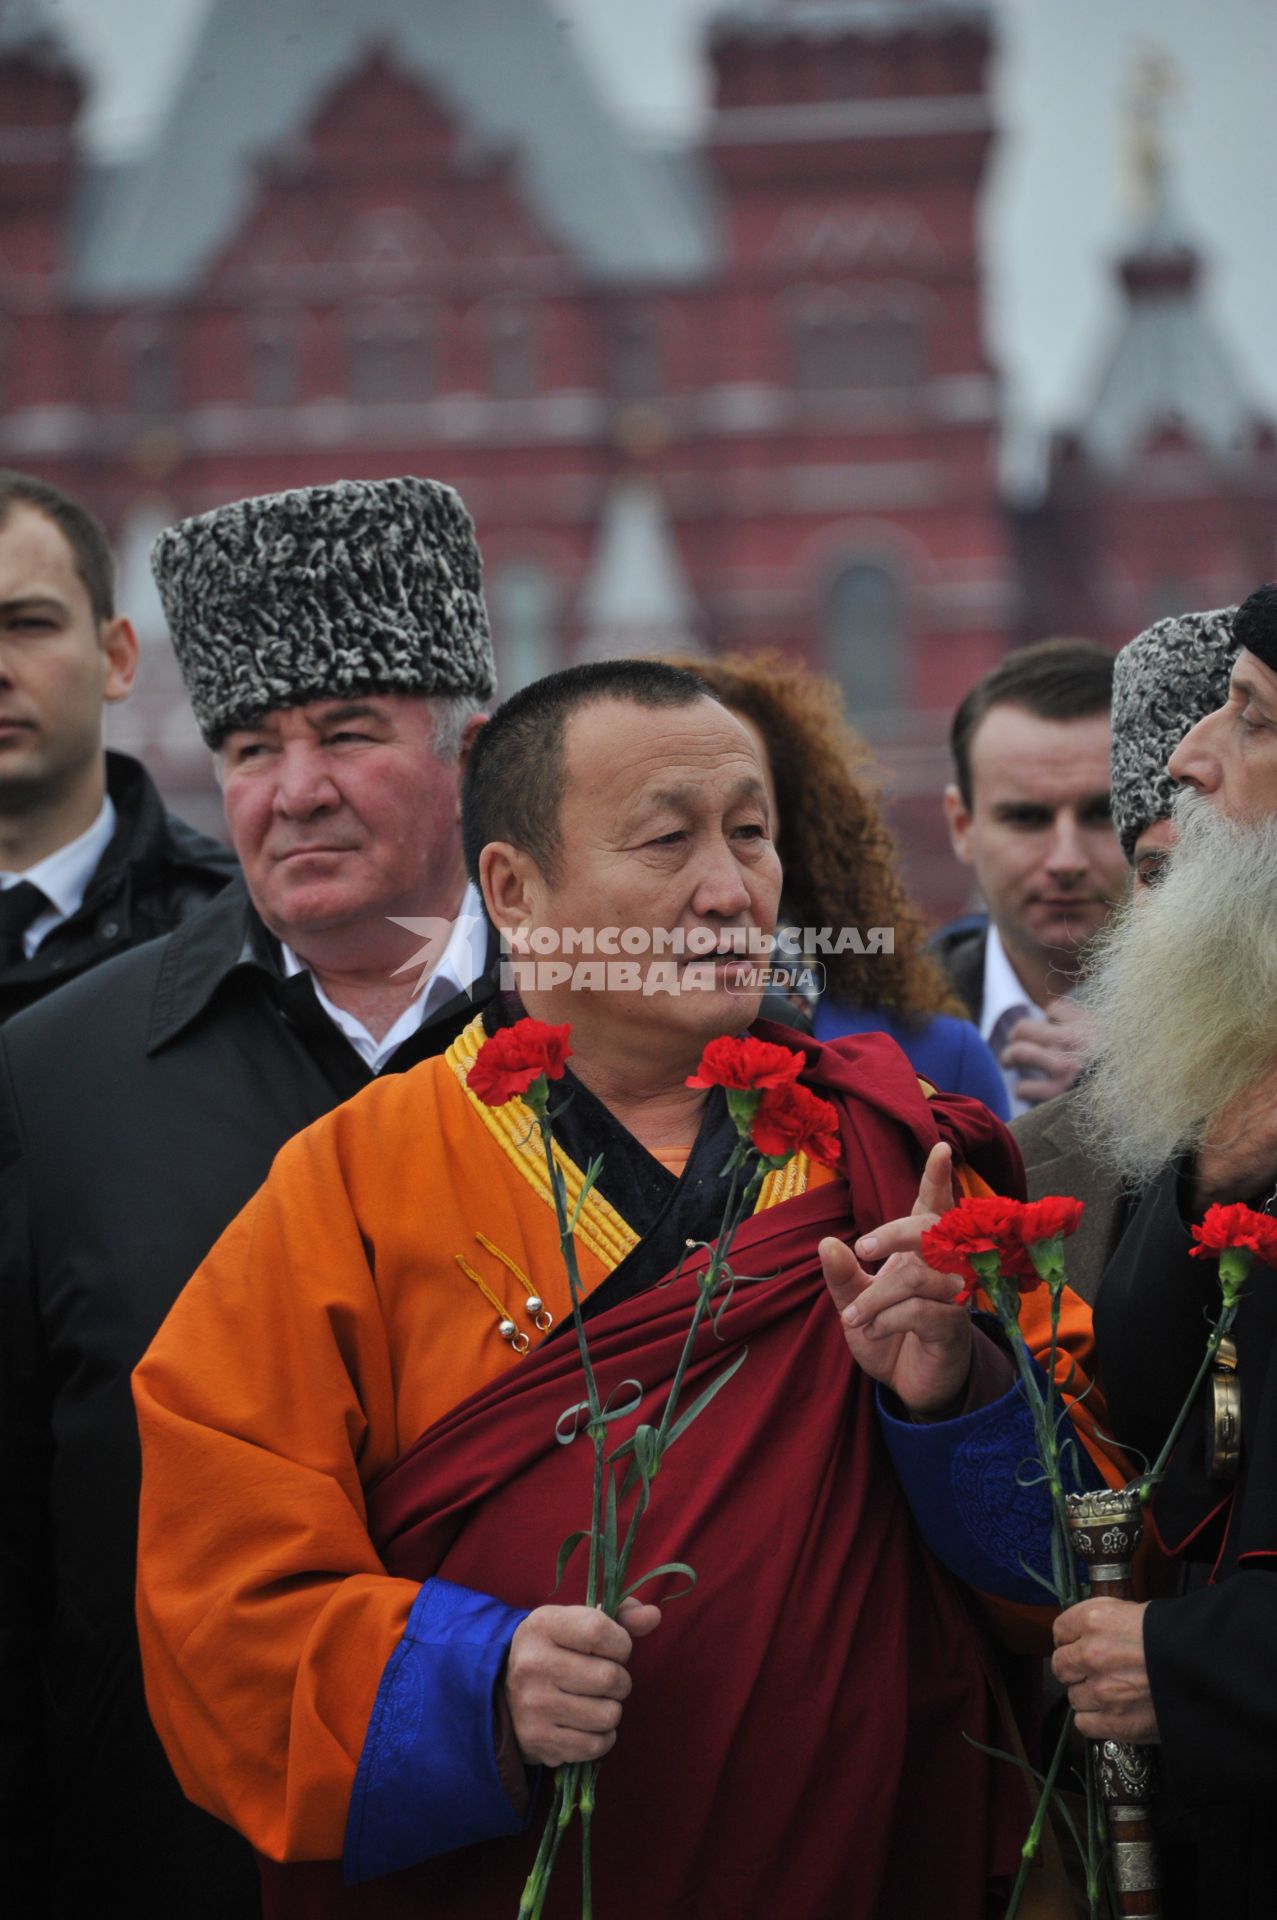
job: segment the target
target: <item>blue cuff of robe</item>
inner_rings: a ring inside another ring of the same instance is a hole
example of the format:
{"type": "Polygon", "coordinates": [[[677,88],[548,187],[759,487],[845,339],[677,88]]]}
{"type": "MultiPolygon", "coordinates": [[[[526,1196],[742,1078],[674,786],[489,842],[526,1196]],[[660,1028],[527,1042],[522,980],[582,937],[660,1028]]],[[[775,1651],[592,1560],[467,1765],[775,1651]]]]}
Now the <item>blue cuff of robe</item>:
{"type": "MultiPolygon", "coordinates": [[[[1012,1601],[1038,1606],[1051,1605],[1050,1593],[1025,1571],[1025,1562],[1049,1582],[1051,1573],[1049,1500],[1044,1484],[1038,1482],[1032,1416],[1019,1382],[988,1405],[951,1420],[919,1425],[891,1414],[879,1389],[878,1408],[885,1439],[913,1517],[929,1548],[948,1570],[970,1586],[1012,1601]]],[[[1101,1486],[1102,1478],[1079,1441],[1068,1450],[1076,1457],[1077,1491],[1101,1486]]],[[[1045,1392],[1046,1374],[1037,1368],[1040,1384],[1045,1392]]]]}
{"type": "Polygon", "coordinates": [[[410,1613],[402,1639],[384,1668],[357,1770],[346,1828],[343,1867],[349,1885],[388,1874],[450,1850],[524,1830],[530,1813],[517,1814],[500,1781],[494,1747],[494,1690],[500,1678],[513,1633],[527,1612],[437,1577],[424,1583],[410,1613]]]}

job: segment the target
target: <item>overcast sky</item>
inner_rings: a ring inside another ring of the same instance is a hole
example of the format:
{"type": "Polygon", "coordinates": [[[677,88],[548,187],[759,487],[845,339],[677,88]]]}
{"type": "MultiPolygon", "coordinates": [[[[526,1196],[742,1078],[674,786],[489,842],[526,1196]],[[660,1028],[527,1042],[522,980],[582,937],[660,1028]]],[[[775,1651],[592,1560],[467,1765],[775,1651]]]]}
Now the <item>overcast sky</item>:
{"type": "MultiPolygon", "coordinates": [[[[1171,56],[1181,90],[1165,116],[1176,163],[1176,198],[1210,262],[1209,306],[1258,402],[1277,416],[1277,247],[1273,243],[1274,180],[1272,103],[1277,85],[1277,0],[997,0],[1002,32],[995,87],[1002,137],[985,206],[989,338],[1021,415],[1037,423],[1068,419],[1082,406],[1117,310],[1107,270],[1132,217],[1124,106],[1139,51],[1153,44],[1171,56]]],[[[619,114],[651,137],[690,136],[704,108],[704,74],[696,56],[701,29],[722,0],[551,0],[619,114]]],[[[151,131],[209,0],[43,0],[50,20],[62,22],[96,76],[89,135],[100,151],[119,153],[139,145],[151,131]]]]}

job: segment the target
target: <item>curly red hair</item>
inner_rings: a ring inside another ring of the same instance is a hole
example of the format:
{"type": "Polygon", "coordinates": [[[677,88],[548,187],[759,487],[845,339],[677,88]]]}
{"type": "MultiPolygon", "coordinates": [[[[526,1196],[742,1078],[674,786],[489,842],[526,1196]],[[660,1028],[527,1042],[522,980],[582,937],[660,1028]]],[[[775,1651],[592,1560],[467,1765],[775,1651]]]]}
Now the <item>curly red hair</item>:
{"type": "Polygon", "coordinates": [[[841,692],[833,681],[772,652],[670,660],[696,673],[722,703],[755,725],[766,743],[779,811],[778,849],[784,869],[784,910],[802,927],[893,927],[894,952],[823,954],[829,993],[861,1006],[881,1006],[917,1022],[939,1012],[966,1014],[935,959],[927,952],[925,924],[904,890],[893,836],[882,817],[874,795],[872,752],[846,720],[841,692]]]}

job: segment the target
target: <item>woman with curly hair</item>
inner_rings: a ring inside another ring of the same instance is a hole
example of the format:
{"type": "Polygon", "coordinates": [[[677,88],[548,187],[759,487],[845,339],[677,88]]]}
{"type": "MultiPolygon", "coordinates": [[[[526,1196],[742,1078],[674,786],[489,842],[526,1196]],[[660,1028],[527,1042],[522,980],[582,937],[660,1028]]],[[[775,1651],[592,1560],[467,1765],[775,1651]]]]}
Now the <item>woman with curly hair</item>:
{"type": "Polygon", "coordinates": [[[926,949],[924,927],[902,884],[892,835],[880,815],[870,784],[871,754],[845,718],[841,693],[833,681],[771,653],[678,659],[749,726],[761,743],[772,786],[774,830],[784,872],[783,921],[792,927],[832,929],[835,945],[839,929],[890,928],[894,934],[892,951],[817,951],[808,957],[824,966],[825,986],[814,1016],[814,1033],[822,1040],[868,1031],[885,1031],[895,1039],[920,1074],[942,1089],[975,1095],[1003,1119],[1009,1117],[1006,1087],[996,1061],[926,949]]]}

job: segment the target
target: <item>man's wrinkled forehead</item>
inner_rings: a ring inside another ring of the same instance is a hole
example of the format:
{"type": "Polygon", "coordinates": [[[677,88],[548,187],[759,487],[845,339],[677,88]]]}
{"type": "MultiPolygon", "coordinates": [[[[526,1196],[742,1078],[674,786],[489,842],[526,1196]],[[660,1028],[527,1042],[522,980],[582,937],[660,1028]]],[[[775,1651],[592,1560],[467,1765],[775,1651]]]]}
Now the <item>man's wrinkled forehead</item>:
{"type": "MultiPolygon", "coordinates": [[[[651,817],[666,814],[676,817],[690,817],[704,808],[711,795],[704,781],[688,781],[672,784],[659,782],[637,789],[622,814],[622,825],[638,826],[651,817]]],[[[722,795],[713,795],[715,803],[730,809],[747,801],[766,802],[766,792],[761,773],[750,772],[733,782],[722,795]]]]}
{"type": "Polygon", "coordinates": [[[346,724],[363,724],[374,728],[391,726],[397,712],[430,711],[431,697],[426,695],[369,692],[355,695],[332,696],[301,703],[278,706],[265,711],[261,716],[225,735],[222,745],[244,736],[276,736],[282,732],[307,732],[319,735],[346,724]]]}
{"type": "Polygon", "coordinates": [[[1277,717],[1277,672],[1265,664],[1258,656],[1247,649],[1243,649],[1234,663],[1230,679],[1230,697],[1235,700],[1242,699],[1251,700],[1271,716],[1277,717]]]}
{"type": "Polygon", "coordinates": [[[736,716],[708,695],[683,705],[650,707],[623,700],[601,700],[580,708],[569,718],[566,735],[565,790],[581,803],[596,800],[618,818],[639,818],[665,809],[686,812],[702,807],[712,786],[717,804],[728,785],[731,799],[751,793],[765,800],[765,781],[756,746],[736,716]]]}

